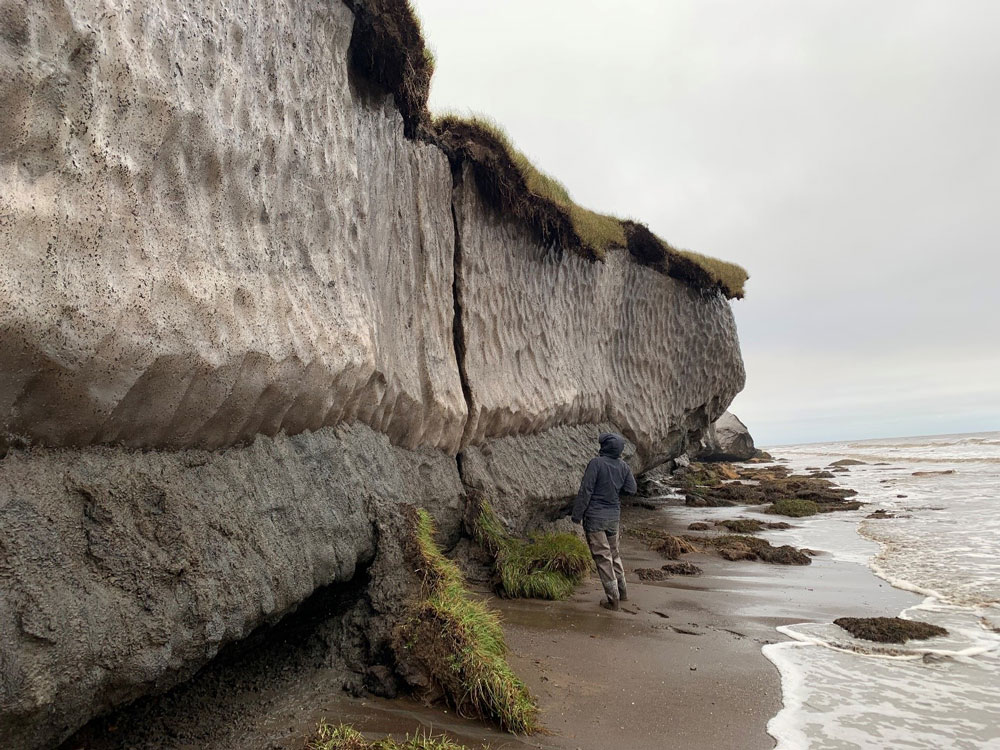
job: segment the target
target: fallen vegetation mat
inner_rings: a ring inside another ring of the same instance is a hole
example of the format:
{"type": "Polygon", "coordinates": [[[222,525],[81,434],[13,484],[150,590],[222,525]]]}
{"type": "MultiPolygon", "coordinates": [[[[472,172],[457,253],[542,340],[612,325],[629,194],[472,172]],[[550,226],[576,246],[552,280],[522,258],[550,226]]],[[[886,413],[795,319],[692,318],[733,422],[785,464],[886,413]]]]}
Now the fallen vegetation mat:
{"type": "Polygon", "coordinates": [[[537,533],[524,540],[511,536],[488,502],[480,499],[480,508],[475,525],[475,539],[494,559],[494,587],[499,595],[511,598],[534,598],[560,601],[571,595],[579,583],[590,573],[592,566],[591,554],[585,543],[572,533],[537,533]]]}
{"type": "Polygon", "coordinates": [[[667,559],[676,560],[683,554],[700,551],[696,544],[698,540],[694,540],[684,537],[670,534],[658,528],[647,526],[629,527],[625,530],[627,534],[641,541],[654,551],[658,552],[667,559]]]}
{"type": "Polygon", "coordinates": [[[805,552],[790,545],[774,546],[765,540],[752,536],[737,534],[728,534],[723,536],[698,538],[694,541],[707,549],[713,549],[724,559],[734,561],[738,560],[759,561],[777,564],[794,565],[811,565],[811,557],[805,552]]]}
{"type": "Polygon", "coordinates": [[[306,750],[469,750],[466,746],[457,744],[443,735],[419,734],[409,736],[401,743],[388,738],[376,741],[368,741],[359,731],[348,725],[330,725],[323,720],[306,746],[306,750]]]}
{"type": "Polygon", "coordinates": [[[700,568],[688,562],[674,562],[665,564],[658,569],[654,568],[636,568],[633,572],[640,580],[645,582],[666,580],[676,575],[681,575],[685,576],[698,575],[703,572],[700,568]]]}
{"type": "Polygon", "coordinates": [[[855,510],[861,506],[860,502],[847,500],[857,495],[855,490],[838,486],[826,478],[791,474],[789,469],[783,466],[751,467],[722,463],[692,463],[689,468],[673,477],[679,492],[684,495],[686,505],[694,507],[728,507],[742,505],[760,505],[793,502],[791,506],[781,505],[771,512],[797,517],[813,514],[808,512],[783,513],[782,508],[788,507],[796,511],[830,512],[840,510],[855,510]],[[811,504],[797,504],[804,500],[811,504]]]}
{"type": "MultiPolygon", "coordinates": [[[[744,519],[728,519],[717,521],[713,524],[717,527],[722,527],[733,533],[740,534],[751,534],[758,533],[764,530],[783,530],[791,528],[791,525],[785,522],[766,522],[755,519],[744,519]]],[[[688,530],[699,530],[697,529],[692,529],[690,525],[688,530]]]]}
{"type": "Polygon", "coordinates": [[[875,642],[901,644],[911,639],[922,640],[938,636],[948,635],[948,631],[944,628],[928,623],[894,617],[854,618],[846,617],[835,619],[834,623],[850,633],[854,637],[875,642]]]}
{"type": "Polygon", "coordinates": [[[676,536],[656,528],[647,526],[629,527],[626,532],[669,559],[677,559],[680,555],[695,552],[714,552],[725,559],[732,561],[742,560],[791,565],[811,565],[811,557],[804,551],[789,545],[774,546],[765,540],[753,536],[738,534],[728,534],[717,536],[676,536]]]}
{"type": "Polygon", "coordinates": [[[422,667],[430,677],[433,690],[444,696],[460,715],[480,717],[494,721],[504,730],[515,733],[531,733],[536,727],[537,707],[523,682],[514,674],[506,660],[507,648],[498,614],[468,592],[463,578],[454,562],[445,557],[434,540],[435,529],[428,513],[422,509],[417,512],[416,544],[423,581],[422,598],[396,634],[396,648],[422,667]]]}

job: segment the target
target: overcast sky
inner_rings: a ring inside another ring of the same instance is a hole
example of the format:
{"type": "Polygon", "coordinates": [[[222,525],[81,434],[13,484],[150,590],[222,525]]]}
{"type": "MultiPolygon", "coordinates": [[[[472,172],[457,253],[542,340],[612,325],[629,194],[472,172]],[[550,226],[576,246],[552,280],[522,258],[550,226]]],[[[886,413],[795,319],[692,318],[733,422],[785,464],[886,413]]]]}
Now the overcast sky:
{"type": "Polygon", "coordinates": [[[760,445],[1000,429],[1000,1],[990,0],[772,2],[529,0],[415,0],[429,44],[438,57],[430,108],[484,113],[499,121],[536,164],[565,183],[576,200],[587,207],[641,220],[673,244],[740,263],[750,271],[747,298],[734,304],[748,375],[746,389],[732,405],[760,445]]]}

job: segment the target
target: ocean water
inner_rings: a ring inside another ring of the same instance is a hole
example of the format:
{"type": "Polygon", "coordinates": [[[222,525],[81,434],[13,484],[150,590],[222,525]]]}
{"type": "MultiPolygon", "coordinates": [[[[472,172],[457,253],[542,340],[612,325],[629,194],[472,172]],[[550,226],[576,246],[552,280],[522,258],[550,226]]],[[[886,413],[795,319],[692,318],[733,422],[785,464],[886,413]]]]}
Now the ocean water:
{"type": "Polygon", "coordinates": [[[949,636],[897,646],[858,640],[831,622],[797,624],[778,628],[792,640],[764,646],[764,654],[777,666],[782,678],[783,708],[767,725],[780,750],[837,750],[914,748],[1000,750],[1000,432],[777,447],[772,453],[787,460],[796,472],[847,457],[867,462],[837,479],[870,503],[863,512],[828,514],[798,521],[793,544],[827,550],[846,563],[863,564],[892,585],[924,596],[921,603],[904,611],[871,613],[926,621],[948,628],[949,636]],[[844,539],[845,524],[856,526],[857,542],[829,545],[830,538],[844,539]],[[863,518],[879,507],[898,517],[879,520],[863,518]]]}

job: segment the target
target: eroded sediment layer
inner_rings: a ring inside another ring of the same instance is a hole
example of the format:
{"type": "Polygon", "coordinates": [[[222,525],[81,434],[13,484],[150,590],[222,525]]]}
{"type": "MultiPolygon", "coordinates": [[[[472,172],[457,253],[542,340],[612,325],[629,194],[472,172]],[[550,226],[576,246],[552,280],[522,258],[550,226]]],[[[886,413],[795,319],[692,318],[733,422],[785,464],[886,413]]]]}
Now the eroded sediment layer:
{"type": "Polygon", "coordinates": [[[223,447],[261,434],[292,433],[357,419],[388,435],[398,444],[457,450],[466,412],[452,342],[453,233],[450,168],[439,148],[404,139],[402,118],[384,94],[366,102],[349,82],[347,55],[353,17],[344,5],[316,0],[208,3],[174,0],[113,10],[97,0],[62,3],[3,3],[0,12],[0,431],[44,445],[122,444],[134,447],[223,447]]]}
{"type": "Polygon", "coordinates": [[[454,204],[460,256],[458,283],[464,353],[463,364],[470,401],[464,443],[475,445],[491,438],[539,432],[558,425],[614,423],[637,447],[640,463],[646,465],[681,451],[686,440],[714,422],[744,385],[744,372],[732,311],[722,295],[701,292],[629,260],[624,251],[610,253],[603,264],[539,245],[527,228],[485,207],[468,169],[456,185],[454,204]]]}
{"type": "Polygon", "coordinates": [[[374,558],[380,509],[415,500],[430,509],[446,535],[458,534],[464,494],[454,460],[435,450],[408,451],[391,445],[386,436],[357,425],[274,439],[262,437],[249,446],[222,451],[132,452],[103,448],[17,452],[0,461],[0,551],[2,555],[0,734],[8,747],[36,747],[66,734],[92,715],[147,692],[161,690],[191,675],[226,643],[243,637],[259,624],[277,619],[321,586],[349,580],[374,558]]]}

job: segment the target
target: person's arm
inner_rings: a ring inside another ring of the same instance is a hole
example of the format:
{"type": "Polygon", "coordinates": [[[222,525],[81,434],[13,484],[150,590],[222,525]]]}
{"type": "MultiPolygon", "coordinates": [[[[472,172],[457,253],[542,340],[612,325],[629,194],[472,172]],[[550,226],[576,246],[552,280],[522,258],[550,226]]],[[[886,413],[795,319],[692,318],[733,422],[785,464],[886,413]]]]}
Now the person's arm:
{"type": "Polygon", "coordinates": [[[578,524],[582,522],[585,511],[589,504],[596,482],[598,465],[596,459],[592,459],[588,465],[583,477],[579,490],[573,505],[572,517],[572,521],[578,524]]]}
{"type": "Polygon", "coordinates": [[[626,474],[625,481],[622,490],[625,494],[634,495],[637,493],[637,486],[636,481],[630,467],[626,464],[626,474]]]}

